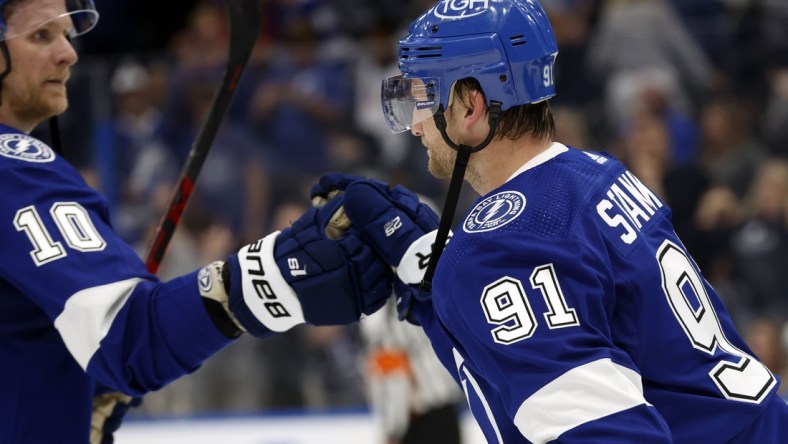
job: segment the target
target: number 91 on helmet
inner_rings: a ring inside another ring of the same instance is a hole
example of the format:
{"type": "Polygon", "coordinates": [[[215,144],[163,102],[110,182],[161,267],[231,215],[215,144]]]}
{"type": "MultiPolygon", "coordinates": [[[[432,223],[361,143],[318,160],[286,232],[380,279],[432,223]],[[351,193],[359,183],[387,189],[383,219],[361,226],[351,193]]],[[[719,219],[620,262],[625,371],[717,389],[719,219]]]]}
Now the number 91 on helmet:
{"type": "Polygon", "coordinates": [[[479,82],[489,105],[491,101],[500,102],[502,112],[513,106],[543,101],[555,95],[553,68],[558,50],[552,28],[544,11],[536,0],[442,0],[410,24],[407,36],[399,40],[398,61],[401,75],[382,80],[381,97],[384,116],[393,133],[409,130],[412,125],[423,121],[451,104],[453,85],[458,80],[473,78],[479,82]]]}

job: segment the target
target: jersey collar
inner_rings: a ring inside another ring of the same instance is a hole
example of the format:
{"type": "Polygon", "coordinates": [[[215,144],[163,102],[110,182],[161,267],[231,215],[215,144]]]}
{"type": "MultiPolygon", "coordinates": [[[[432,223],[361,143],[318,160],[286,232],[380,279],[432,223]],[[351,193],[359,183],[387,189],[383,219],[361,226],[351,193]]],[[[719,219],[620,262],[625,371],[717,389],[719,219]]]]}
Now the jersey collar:
{"type": "Polygon", "coordinates": [[[532,158],[512,174],[506,181],[507,182],[522,173],[530,169],[542,164],[555,157],[569,150],[566,146],[558,142],[552,142],[550,146],[546,149],[532,158]]]}

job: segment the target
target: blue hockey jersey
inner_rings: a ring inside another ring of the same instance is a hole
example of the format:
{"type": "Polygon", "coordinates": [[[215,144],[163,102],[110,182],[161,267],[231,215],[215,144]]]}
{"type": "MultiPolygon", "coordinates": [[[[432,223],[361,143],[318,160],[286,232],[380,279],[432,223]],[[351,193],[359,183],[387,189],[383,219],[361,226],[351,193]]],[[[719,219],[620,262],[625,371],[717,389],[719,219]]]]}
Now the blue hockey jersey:
{"type": "Polygon", "coordinates": [[[673,231],[668,207],[614,158],[555,144],[522,167],[506,183],[477,200],[448,244],[438,266],[433,283],[432,305],[418,307],[416,314],[431,339],[436,352],[464,390],[474,415],[490,443],[598,442],[611,443],[787,442],[774,439],[788,424],[788,409],[775,394],[779,381],[754,355],[735,331],[730,316],[673,231]],[[779,422],[783,425],[758,436],[757,421],[779,422]]]}
{"type": "Polygon", "coordinates": [[[88,187],[76,170],[43,143],[12,128],[0,125],[0,181],[4,195],[0,203],[0,246],[0,380],[4,381],[0,399],[0,443],[88,443],[94,383],[98,382],[133,396],[158,389],[173,379],[196,369],[204,359],[230,342],[212,324],[199,295],[196,272],[163,284],[147,271],[139,256],[113,232],[105,203],[95,191],[88,187]]]}

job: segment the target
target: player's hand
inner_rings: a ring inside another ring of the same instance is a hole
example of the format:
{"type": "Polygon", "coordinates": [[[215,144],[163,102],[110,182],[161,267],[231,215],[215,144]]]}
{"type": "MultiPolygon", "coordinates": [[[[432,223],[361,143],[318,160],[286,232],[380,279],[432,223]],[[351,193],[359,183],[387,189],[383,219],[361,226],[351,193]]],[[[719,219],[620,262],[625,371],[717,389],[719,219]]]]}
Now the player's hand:
{"type": "Polygon", "coordinates": [[[317,195],[327,195],[336,190],[343,191],[344,210],[353,225],[361,231],[363,237],[388,264],[396,268],[397,278],[394,283],[399,317],[417,323],[410,315],[415,302],[429,300],[430,294],[418,289],[428,265],[439,222],[439,218],[431,208],[419,200],[417,195],[401,186],[390,188],[383,182],[340,174],[331,174],[323,177],[312,189],[313,198],[317,195]]]}
{"type": "Polygon", "coordinates": [[[262,337],[274,332],[282,332],[302,323],[317,325],[339,325],[357,322],[362,315],[370,314],[382,307],[392,291],[393,272],[386,262],[376,255],[373,249],[361,241],[360,232],[340,216],[343,199],[340,195],[320,208],[311,208],[289,228],[272,234],[241,249],[238,254],[228,257],[223,275],[228,280],[229,310],[240,325],[253,335],[262,337]],[[328,226],[335,228],[331,239],[325,232],[328,226]]]}

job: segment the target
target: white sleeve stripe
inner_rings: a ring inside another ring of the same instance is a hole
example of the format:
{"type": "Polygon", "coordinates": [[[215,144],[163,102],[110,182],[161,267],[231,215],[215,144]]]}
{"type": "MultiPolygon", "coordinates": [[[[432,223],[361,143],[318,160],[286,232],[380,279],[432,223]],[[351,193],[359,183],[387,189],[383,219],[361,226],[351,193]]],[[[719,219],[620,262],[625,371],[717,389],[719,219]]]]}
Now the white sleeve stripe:
{"type": "Polygon", "coordinates": [[[54,322],[55,327],[59,332],[68,350],[85,371],[91,358],[100,347],[100,343],[108,332],[115,318],[130,296],[136,286],[142,279],[138,278],[134,278],[103,285],[84,289],[74,294],[67,300],[63,310],[54,322]]]}
{"type": "Polygon", "coordinates": [[[401,261],[396,270],[398,276],[405,284],[416,284],[421,282],[426,271],[426,267],[420,267],[420,263],[424,257],[428,258],[432,251],[432,245],[434,244],[438,231],[437,229],[423,235],[411,244],[403,255],[401,261]]]}
{"type": "Polygon", "coordinates": [[[256,244],[247,245],[239,251],[238,258],[241,270],[242,290],[244,301],[251,312],[261,323],[274,332],[284,332],[297,325],[305,323],[303,310],[296,293],[283,276],[274,258],[275,239],[281,233],[277,231],[262,239],[262,244],[258,249],[256,244]]]}
{"type": "Polygon", "coordinates": [[[515,415],[514,422],[523,435],[533,443],[545,443],[555,439],[565,432],[581,425],[624,410],[647,403],[644,397],[640,375],[635,371],[614,363],[609,358],[591,362],[568,371],[540,389],[522,403],[515,415]]]}

